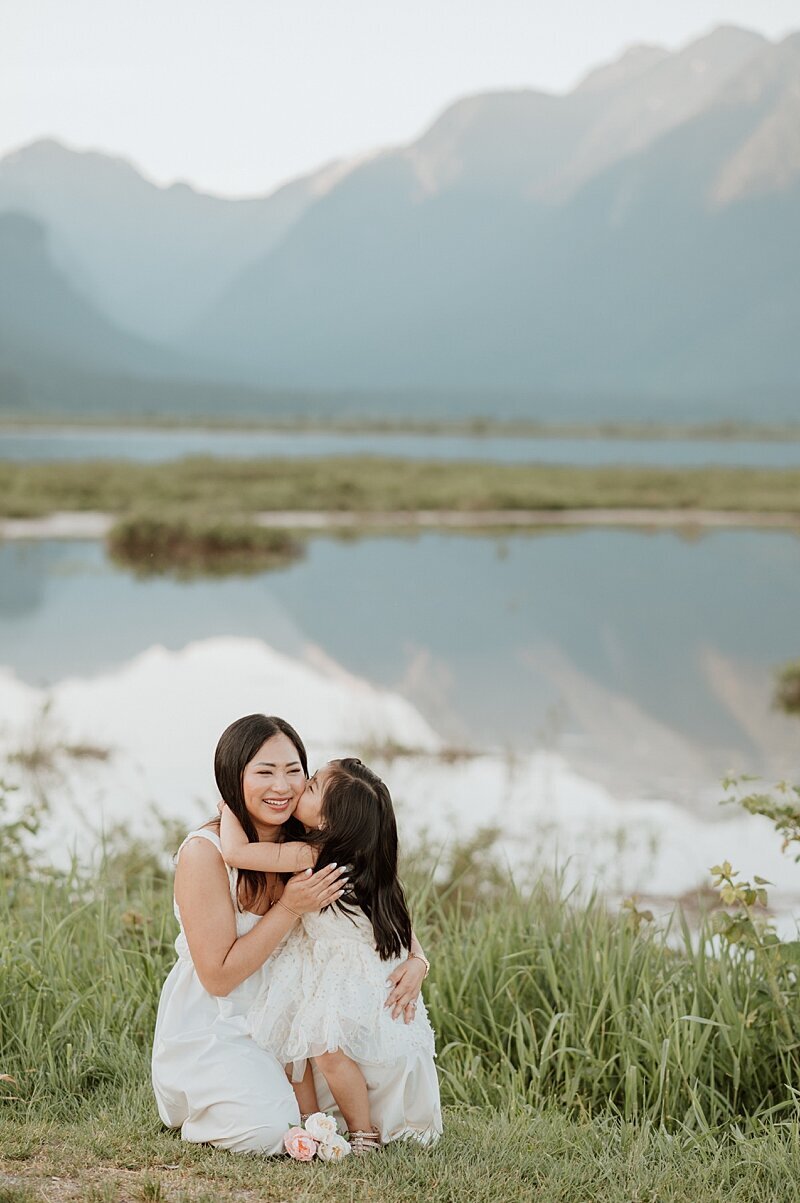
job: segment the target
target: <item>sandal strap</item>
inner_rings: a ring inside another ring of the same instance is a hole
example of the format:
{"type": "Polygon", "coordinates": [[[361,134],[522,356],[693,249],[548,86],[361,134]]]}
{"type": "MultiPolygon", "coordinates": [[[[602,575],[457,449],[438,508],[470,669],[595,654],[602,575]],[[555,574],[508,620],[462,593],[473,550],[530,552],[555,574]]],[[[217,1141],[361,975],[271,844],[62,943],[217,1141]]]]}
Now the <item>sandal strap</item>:
{"type": "Polygon", "coordinates": [[[378,1151],[382,1146],[382,1142],[380,1134],[376,1128],[369,1130],[359,1130],[349,1133],[349,1141],[354,1152],[378,1151]]]}

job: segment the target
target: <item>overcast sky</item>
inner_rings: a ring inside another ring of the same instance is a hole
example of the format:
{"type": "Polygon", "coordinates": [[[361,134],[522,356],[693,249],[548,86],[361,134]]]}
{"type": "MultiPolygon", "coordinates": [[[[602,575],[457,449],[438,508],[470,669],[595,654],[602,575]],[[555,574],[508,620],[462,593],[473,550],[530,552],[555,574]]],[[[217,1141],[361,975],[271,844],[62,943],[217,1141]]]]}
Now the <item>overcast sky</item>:
{"type": "Polygon", "coordinates": [[[164,184],[182,178],[205,190],[233,196],[265,192],[286,179],[333,159],[412,139],[453,99],[478,91],[516,86],[568,91],[591,67],[616,56],[631,43],[648,42],[676,48],[720,23],[742,24],[775,39],[800,26],[799,0],[557,0],[291,0],[0,0],[0,154],[42,136],[54,136],[78,148],[96,148],[130,157],[149,177],[164,184]]]}

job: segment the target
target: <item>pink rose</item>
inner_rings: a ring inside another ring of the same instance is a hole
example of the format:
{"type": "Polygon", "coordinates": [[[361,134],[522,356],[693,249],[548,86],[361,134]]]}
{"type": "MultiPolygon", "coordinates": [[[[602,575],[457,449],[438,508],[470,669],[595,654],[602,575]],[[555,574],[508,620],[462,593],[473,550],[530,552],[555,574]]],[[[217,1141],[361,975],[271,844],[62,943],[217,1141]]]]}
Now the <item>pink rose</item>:
{"type": "Polygon", "coordinates": [[[317,1153],[317,1142],[301,1127],[291,1127],[284,1137],[285,1148],[290,1157],[300,1161],[311,1161],[317,1153]]]}

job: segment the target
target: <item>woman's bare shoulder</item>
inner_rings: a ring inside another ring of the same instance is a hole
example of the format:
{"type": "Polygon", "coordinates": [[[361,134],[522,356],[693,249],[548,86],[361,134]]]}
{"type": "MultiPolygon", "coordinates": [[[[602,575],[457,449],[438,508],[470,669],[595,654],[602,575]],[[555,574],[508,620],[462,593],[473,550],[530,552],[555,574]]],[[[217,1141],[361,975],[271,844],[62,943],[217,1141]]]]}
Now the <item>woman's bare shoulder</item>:
{"type": "Polygon", "coordinates": [[[177,862],[174,887],[175,898],[184,920],[194,912],[196,907],[208,908],[224,902],[226,912],[230,905],[230,887],[228,873],[220,852],[209,840],[201,838],[192,838],[183,845],[177,862]]]}
{"type": "Polygon", "coordinates": [[[216,843],[196,833],[192,833],[182,845],[178,855],[176,871],[177,875],[198,870],[208,871],[212,866],[219,866],[220,870],[225,873],[224,863],[221,852],[216,843]]]}

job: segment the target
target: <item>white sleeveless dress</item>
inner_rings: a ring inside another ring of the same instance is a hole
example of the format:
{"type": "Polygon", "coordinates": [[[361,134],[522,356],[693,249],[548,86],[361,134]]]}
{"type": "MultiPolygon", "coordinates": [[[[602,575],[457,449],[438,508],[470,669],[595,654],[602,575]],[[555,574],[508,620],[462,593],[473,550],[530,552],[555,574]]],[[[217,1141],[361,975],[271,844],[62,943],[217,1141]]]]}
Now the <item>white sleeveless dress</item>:
{"type": "MultiPolygon", "coordinates": [[[[289,1126],[299,1123],[299,1111],[294,1094],[283,1068],[274,1054],[258,1046],[247,1032],[246,1015],[271,968],[272,959],[223,998],[212,995],[200,984],[182,927],[175,944],[178,960],[165,981],[159,1003],[152,1058],[152,1081],[161,1120],[168,1126],[181,1129],[182,1139],[198,1143],[207,1143],[237,1151],[254,1151],[270,1154],[283,1152],[283,1137],[289,1126]]],[[[239,911],[236,905],[237,871],[227,867],[238,937],[253,929],[262,916],[239,911]]],[[[200,829],[188,834],[177,855],[191,838],[209,840],[221,854],[219,838],[212,830],[200,829]]],[[[175,914],[180,924],[180,911],[175,903],[175,914]]]]}
{"type": "MultiPolygon", "coordinates": [[[[382,961],[375,947],[371,922],[359,908],[350,916],[333,907],[319,913],[306,914],[271,959],[269,972],[248,1015],[248,1028],[257,1044],[274,1052],[282,1065],[293,1064],[295,1079],[302,1073],[306,1059],[339,1049],[359,1064],[367,1083],[372,1121],[378,1126],[384,1143],[398,1139],[413,1138],[424,1144],[433,1143],[443,1131],[435,1058],[434,1035],[421,996],[412,1023],[394,1020],[384,1005],[388,992],[387,977],[402,959],[382,961]]],[[[339,1114],[322,1075],[316,1069],[314,1074],[320,1108],[339,1114]]]]}

